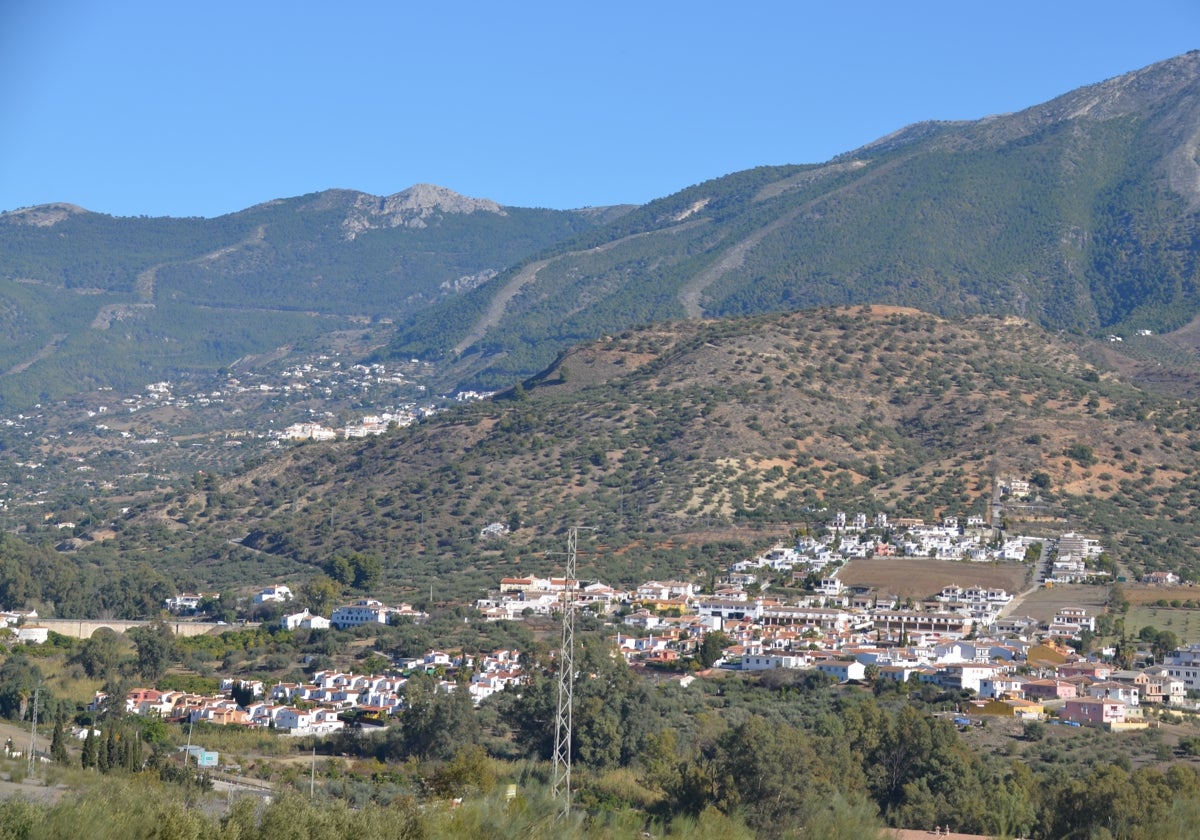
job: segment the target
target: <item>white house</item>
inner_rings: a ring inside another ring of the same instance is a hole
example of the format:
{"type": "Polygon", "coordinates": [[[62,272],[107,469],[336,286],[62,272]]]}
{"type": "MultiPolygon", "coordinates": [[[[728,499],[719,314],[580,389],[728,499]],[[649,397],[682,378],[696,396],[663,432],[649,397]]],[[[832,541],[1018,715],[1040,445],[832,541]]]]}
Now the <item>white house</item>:
{"type": "Polygon", "coordinates": [[[1127,707],[1139,707],[1140,693],[1137,686],[1109,681],[1094,683],[1086,688],[1087,695],[1093,698],[1118,700],[1125,703],[1127,707]]]}
{"type": "Polygon", "coordinates": [[[1185,647],[1181,647],[1164,657],[1162,665],[1166,672],[1166,676],[1182,680],[1186,690],[1200,690],[1200,645],[1192,644],[1185,647]]]}
{"type": "Polygon", "coordinates": [[[387,624],[390,616],[394,612],[393,608],[385,606],[382,602],[371,599],[361,599],[353,605],[339,607],[334,610],[330,619],[331,624],[340,629],[370,623],[387,624]]]}
{"type": "MultiPolygon", "coordinates": [[[[203,593],[181,593],[164,600],[164,609],[174,614],[194,613],[202,600],[206,597],[203,593]]],[[[211,597],[220,598],[219,593],[211,597]]]]}
{"type": "Polygon", "coordinates": [[[846,661],[832,660],[817,663],[816,669],[821,672],[833,676],[840,682],[851,680],[864,680],[867,667],[860,661],[846,661]]]}
{"type": "Polygon", "coordinates": [[[17,628],[17,638],[20,643],[29,644],[45,644],[48,640],[49,629],[45,627],[29,626],[27,625],[17,628]]]}
{"type": "Polygon", "coordinates": [[[319,708],[308,710],[302,710],[291,708],[281,708],[275,718],[276,728],[289,735],[303,735],[326,734],[343,729],[344,723],[338,719],[336,710],[319,708]]]}
{"type": "Polygon", "coordinates": [[[259,604],[275,602],[283,602],[292,600],[293,594],[289,587],[285,585],[273,585],[265,588],[256,594],[253,600],[255,604],[259,604]]]}
{"type": "Polygon", "coordinates": [[[285,616],[280,619],[280,626],[286,630],[294,630],[299,628],[314,629],[328,629],[331,625],[331,620],[311,613],[306,609],[301,612],[285,616]]]}
{"type": "Polygon", "coordinates": [[[780,668],[795,669],[808,668],[809,660],[806,656],[791,654],[747,654],[742,657],[740,666],[741,670],[768,670],[780,668]]]}

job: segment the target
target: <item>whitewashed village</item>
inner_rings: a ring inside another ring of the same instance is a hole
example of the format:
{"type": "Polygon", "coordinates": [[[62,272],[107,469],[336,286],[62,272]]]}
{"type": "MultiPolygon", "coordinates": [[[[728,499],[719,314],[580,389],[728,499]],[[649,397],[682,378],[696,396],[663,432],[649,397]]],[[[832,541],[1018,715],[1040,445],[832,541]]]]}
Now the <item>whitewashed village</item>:
{"type": "MultiPolygon", "coordinates": [[[[1064,607],[1047,623],[1020,615],[1020,594],[995,588],[947,586],[923,599],[902,598],[876,588],[844,585],[838,576],[848,562],[903,556],[964,563],[1031,564],[1035,587],[1067,582],[1104,582],[1108,572],[1096,567],[1104,548],[1097,541],[1071,532],[1054,539],[1014,536],[998,541],[980,517],[933,524],[838,512],[819,536],[802,536],[724,569],[709,590],[688,581],[647,581],[626,591],[595,581],[532,576],[503,578],[495,591],[473,604],[482,617],[492,621],[555,617],[568,604],[615,627],[614,646],[632,667],[689,682],[713,668],[747,671],[810,670],[830,681],[870,684],[878,681],[915,682],[963,693],[956,720],[965,724],[988,715],[1121,730],[1148,726],[1145,709],[1198,710],[1189,692],[1200,691],[1200,646],[1181,647],[1144,668],[1121,668],[1111,648],[1083,657],[1071,645],[1096,632],[1096,615],[1081,607],[1064,607]],[[773,587],[806,590],[800,597],[772,595],[773,587]]],[[[393,661],[382,675],[318,669],[305,683],[223,679],[220,693],[211,696],[139,686],[127,692],[123,711],[183,722],[266,728],[288,735],[330,735],[348,724],[385,727],[403,713],[406,682],[416,674],[433,676],[438,692],[468,692],[473,705],[526,680],[518,651],[505,649],[475,656],[433,649],[419,657],[393,661]]],[[[408,604],[390,606],[369,597],[337,607],[328,617],[287,609],[295,595],[286,584],[263,587],[253,597],[254,603],[281,606],[280,629],[322,630],[423,621],[427,615],[408,604]]],[[[13,612],[0,615],[26,643],[46,640],[35,615],[13,612]]],[[[206,596],[184,592],[164,602],[166,612],[185,615],[196,611],[206,596]]],[[[508,528],[496,522],[481,530],[480,539],[503,538],[508,528]]],[[[110,699],[100,691],[88,708],[102,710],[110,699]]],[[[196,761],[217,759],[198,752],[196,761]]]]}
{"type": "Polygon", "coordinates": [[[649,581],[630,591],[616,591],[602,583],[533,577],[503,579],[496,595],[475,604],[488,617],[496,620],[556,612],[568,596],[577,608],[618,617],[617,647],[629,664],[670,671],[694,659],[708,633],[719,632],[727,643],[713,665],[747,671],[786,669],[814,670],[837,682],[914,681],[973,694],[960,710],[965,715],[993,715],[1122,729],[1146,726],[1142,706],[1197,709],[1187,692],[1200,688],[1200,646],[1183,647],[1167,655],[1162,663],[1138,669],[1117,667],[1113,648],[1083,658],[1070,644],[1096,632],[1096,615],[1081,607],[1062,607],[1048,623],[1019,615],[1019,595],[994,588],[948,586],[918,602],[872,588],[843,586],[837,571],[849,561],[900,555],[967,562],[1045,564],[1040,584],[1103,582],[1109,573],[1095,566],[1104,549],[1098,541],[1070,532],[1055,540],[1017,536],[996,544],[981,517],[970,517],[962,528],[953,517],[934,527],[912,519],[888,523],[887,515],[836,514],[823,538],[805,537],[731,566],[711,594],[686,581],[649,581]],[[768,579],[811,584],[811,593],[797,598],[771,597],[768,579]],[[900,538],[882,543],[878,535],[887,529],[900,538]]]}

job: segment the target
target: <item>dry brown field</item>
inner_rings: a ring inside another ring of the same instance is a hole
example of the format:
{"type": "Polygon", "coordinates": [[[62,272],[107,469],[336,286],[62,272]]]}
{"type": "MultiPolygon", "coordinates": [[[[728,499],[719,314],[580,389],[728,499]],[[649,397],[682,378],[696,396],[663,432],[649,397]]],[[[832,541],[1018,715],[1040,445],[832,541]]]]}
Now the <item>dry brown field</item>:
{"type": "Polygon", "coordinates": [[[1028,616],[1043,622],[1051,620],[1057,611],[1063,607],[1072,606],[1085,608],[1090,615],[1099,615],[1105,612],[1109,596],[1109,586],[1075,584],[1056,584],[1051,588],[1042,587],[1028,594],[1011,613],[1018,616],[1028,616]]]}
{"type": "Polygon", "coordinates": [[[1190,600],[1195,601],[1200,600],[1200,586],[1185,584],[1173,586],[1165,586],[1130,584],[1121,584],[1122,591],[1131,605],[1139,605],[1152,604],[1160,600],[1165,600],[1169,602],[1173,600],[1186,601],[1190,600]]]}
{"type": "Polygon", "coordinates": [[[846,586],[867,585],[902,597],[923,598],[937,594],[944,586],[955,585],[966,587],[977,586],[991,588],[1003,588],[1012,595],[1024,590],[1030,569],[1026,564],[1012,563],[996,564],[941,560],[925,558],[877,558],[853,560],[842,569],[838,577],[846,586]]]}

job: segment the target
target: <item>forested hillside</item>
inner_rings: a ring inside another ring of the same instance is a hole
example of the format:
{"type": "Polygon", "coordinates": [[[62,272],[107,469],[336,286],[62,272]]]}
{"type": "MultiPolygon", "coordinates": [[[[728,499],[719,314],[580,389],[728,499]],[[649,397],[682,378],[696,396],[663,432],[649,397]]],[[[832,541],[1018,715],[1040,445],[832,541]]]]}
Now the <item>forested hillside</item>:
{"type": "Polygon", "coordinates": [[[715,317],[853,303],[884,303],[914,307],[942,315],[1013,314],[1047,327],[1087,334],[1174,330],[1200,311],[1197,283],[1199,168],[1191,152],[1200,131],[1200,52],[1191,54],[1073,92],[1022,112],[973,122],[919,124],[819,166],[764,167],[715,179],[654,202],[531,263],[511,270],[475,293],[421,313],[402,328],[391,352],[424,354],[458,362],[452,373],[494,386],[539,369],[569,344],[641,323],[684,317],[715,317]],[[479,324],[488,303],[509,294],[502,318],[479,324]]]}
{"type": "Polygon", "coordinates": [[[472,289],[524,257],[620,215],[622,208],[564,211],[511,208],[459,196],[441,188],[419,186],[385,199],[342,189],[271,202],[215,219],[116,218],[61,204],[0,214],[0,325],[9,339],[0,350],[0,406],[20,407],[101,386],[129,389],[188,371],[212,371],[247,356],[353,327],[387,325],[439,300],[472,289]]]}

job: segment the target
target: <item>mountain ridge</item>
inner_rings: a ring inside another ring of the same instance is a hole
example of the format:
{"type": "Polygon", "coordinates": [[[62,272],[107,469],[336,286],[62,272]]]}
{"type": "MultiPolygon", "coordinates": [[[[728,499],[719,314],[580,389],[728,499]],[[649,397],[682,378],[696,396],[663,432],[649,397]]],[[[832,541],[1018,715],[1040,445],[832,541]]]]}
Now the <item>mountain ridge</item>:
{"type": "MultiPolygon", "coordinates": [[[[495,385],[538,369],[570,342],[637,323],[680,317],[715,317],[848,302],[908,305],[946,314],[1015,314],[1082,332],[1176,329],[1200,311],[1195,255],[1200,247],[1196,209],[1200,172],[1193,155],[1200,141],[1200,53],[1195,52],[1063,95],[1013,114],[972,121],[917,123],[823,164],[753,169],[705,182],[639,208],[616,223],[539,257],[538,276],[507,304],[504,320],[470,342],[462,338],[484,305],[451,300],[402,327],[393,352],[469,357],[473,383],[495,385]],[[673,227],[684,214],[692,225],[685,232],[673,227]],[[611,259],[596,259],[600,245],[610,249],[611,259]]],[[[475,293],[486,298],[504,286],[509,274],[475,293]]]]}
{"type": "Polygon", "coordinates": [[[386,197],[338,189],[272,201],[214,219],[117,219],[61,205],[0,214],[0,320],[15,340],[7,355],[0,347],[0,371],[53,348],[22,374],[0,380],[0,407],[66,392],[76,382],[119,385],[141,370],[151,380],[217,366],[285,344],[288,332],[303,338],[364,323],[375,325],[373,360],[419,358],[437,365],[439,389],[496,389],[538,373],[570,345],[641,324],[680,318],[718,318],[819,306],[873,303],[914,307],[944,315],[1013,314],[1089,336],[1176,329],[1200,313],[1200,52],[1194,52],[1057,96],[1018,112],[969,121],[915,123],[823,163],[759,167],[708,180],[642,206],[553,211],[517,208],[420,183],[386,197]],[[147,304],[129,333],[87,331],[103,308],[147,304]],[[204,311],[278,312],[261,323],[204,321],[204,311]],[[40,289],[99,289],[101,299],[49,299],[40,289]],[[181,348],[164,356],[145,349],[157,343],[181,348]]]}

